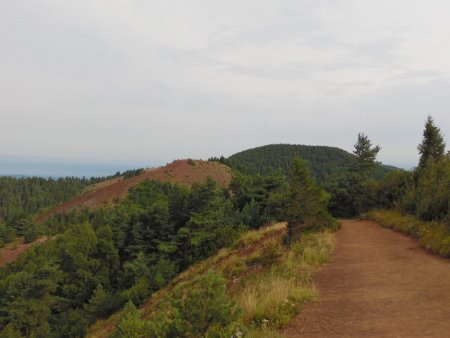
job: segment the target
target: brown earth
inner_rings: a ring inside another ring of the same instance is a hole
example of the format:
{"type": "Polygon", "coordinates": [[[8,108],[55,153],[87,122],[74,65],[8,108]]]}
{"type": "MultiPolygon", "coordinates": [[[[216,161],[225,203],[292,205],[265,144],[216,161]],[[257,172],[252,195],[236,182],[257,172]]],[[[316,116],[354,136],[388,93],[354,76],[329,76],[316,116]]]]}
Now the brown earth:
{"type": "Polygon", "coordinates": [[[42,222],[54,215],[61,212],[67,212],[76,208],[83,208],[85,207],[93,209],[99,208],[114,201],[117,198],[122,198],[126,196],[128,191],[131,187],[148,179],[181,184],[182,185],[189,186],[196,182],[205,182],[208,176],[217,182],[222,187],[228,187],[231,181],[231,173],[230,168],[218,162],[211,162],[196,160],[190,163],[186,160],[178,160],[164,167],[151,169],[146,170],[143,174],[126,179],[113,179],[88,187],[83,195],[77,197],[50,210],[41,214],[35,218],[35,222],[42,222]]]}
{"type": "Polygon", "coordinates": [[[0,249],[0,268],[7,264],[15,260],[21,253],[26,251],[32,246],[44,242],[48,238],[44,237],[38,239],[32,243],[24,244],[23,242],[24,240],[23,237],[16,239],[13,243],[9,244],[4,247],[0,249]]]}
{"type": "Polygon", "coordinates": [[[337,245],[333,257],[333,262],[317,270],[315,280],[321,294],[318,302],[306,305],[299,316],[293,320],[284,333],[286,337],[450,337],[450,261],[430,254],[421,248],[416,240],[384,228],[372,221],[343,221],[343,227],[337,234],[337,245]]]}

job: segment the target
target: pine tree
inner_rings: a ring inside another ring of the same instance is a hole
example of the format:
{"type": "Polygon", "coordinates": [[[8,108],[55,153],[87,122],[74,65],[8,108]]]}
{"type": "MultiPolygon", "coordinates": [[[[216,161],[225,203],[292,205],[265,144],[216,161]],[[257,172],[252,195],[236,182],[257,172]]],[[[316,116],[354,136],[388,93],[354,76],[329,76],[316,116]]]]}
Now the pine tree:
{"type": "Polygon", "coordinates": [[[423,138],[422,142],[418,146],[418,150],[421,157],[419,163],[419,168],[424,168],[429,160],[435,162],[444,157],[445,153],[445,143],[439,127],[435,126],[433,118],[428,115],[423,134],[423,138]]]}
{"type": "Polygon", "coordinates": [[[355,151],[354,149],[353,153],[356,157],[356,161],[353,170],[360,174],[365,175],[369,174],[376,164],[376,157],[382,147],[378,146],[373,146],[367,135],[360,133],[358,135],[356,144],[354,145],[355,151]]]}
{"type": "Polygon", "coordinates": [[[294,234],[294,228],[302,223],[308,226],[322,223],[330,221],[331,217],[326,210],[329,198],[325,191],[316,185],[304,160],[297,156],[293,159],[291,170],[291,179],[287,202],[288,204],[287,214],[288,226],[288,242],[294,234]]]}
{"type": "Polygon", "coordinates": [[[108,300],[108,295],[103,288],[101,284],[98,284],[91,297],[88,303],[83,306],[92,321],[99,317],[103,317],[107,315],[108,311],[106,304],[108,300]]]}
{"type": "Polygon", "coordinates": [[[370,189],[372,182],[370,178],[377,164],[376,158],[381,148],[380,146],[373,146],[367,135],[363,133],[359,133],[355,144],[353,153],[356,157],[355,161],[351,168],[344,185],[348,198],[345,203],[349,204],[345,207],[349,216],[353,216],[358,215],[372,207],[373,202],[372,189],[370,189]]]}

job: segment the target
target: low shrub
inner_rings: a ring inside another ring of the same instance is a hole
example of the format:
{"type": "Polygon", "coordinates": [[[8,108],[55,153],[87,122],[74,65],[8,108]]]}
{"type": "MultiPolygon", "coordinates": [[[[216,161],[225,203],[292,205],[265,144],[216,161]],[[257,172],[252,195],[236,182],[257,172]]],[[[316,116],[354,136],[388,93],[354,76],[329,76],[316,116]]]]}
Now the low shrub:
{"type": "Polygon", "coordinates": [[[159,312],[153,319],[148,322],[148,327],[146,333],[148,337],[198,337],[203,336],[213,324],[217,327],[226,327],[238,318],[239,313],[233,302],[228,299],[226,293],[226,283],[222,276],[213,272],[210,272],[197,278],[190,282],[179,283],[172,291],[159,305],[159,312]]]}

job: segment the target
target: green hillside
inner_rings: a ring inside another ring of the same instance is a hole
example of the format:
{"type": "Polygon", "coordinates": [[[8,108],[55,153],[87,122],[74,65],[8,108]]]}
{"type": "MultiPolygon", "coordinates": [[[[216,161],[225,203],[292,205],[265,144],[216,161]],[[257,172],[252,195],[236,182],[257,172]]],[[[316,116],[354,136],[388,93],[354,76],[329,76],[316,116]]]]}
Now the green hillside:
{"type": "MultiPolygon", "coordinates": [[[[337,147],[300,145],[282,144],[273,144],[250,149],[234,154],[225,160],[227,165],[244,173],[249,174],[269,174],[276,170],[281,169],[284,173],[288,173],[293,157],[299,155],[306,160],[315,177],[319,183],[324,184],[329,181],[334,177],[341,177],[347,172],[354,160],[354,155],[337,147]]],[[[374,178],[382,178],[389,172],[395,169],[395,167],[380,165],[374,173],[374,178]]]]}

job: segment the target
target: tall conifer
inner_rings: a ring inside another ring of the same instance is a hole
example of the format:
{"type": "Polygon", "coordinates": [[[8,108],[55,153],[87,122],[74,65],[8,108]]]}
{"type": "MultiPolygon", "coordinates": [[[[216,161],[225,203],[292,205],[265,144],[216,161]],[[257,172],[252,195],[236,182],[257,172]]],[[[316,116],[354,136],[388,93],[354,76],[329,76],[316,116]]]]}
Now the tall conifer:
{"type": "Polygon", "coordinates": [[[418,146],[418,151],[421,156],[419,162],[419,168],[424,168],[429,160],[435,162],[444,157],[445,153],[445,143],[442,135],[440,129],[435,125],[432,117],[428,115],[423,134],[423,138],[422,142],[418,146]]]}

